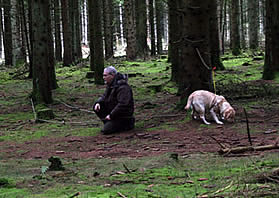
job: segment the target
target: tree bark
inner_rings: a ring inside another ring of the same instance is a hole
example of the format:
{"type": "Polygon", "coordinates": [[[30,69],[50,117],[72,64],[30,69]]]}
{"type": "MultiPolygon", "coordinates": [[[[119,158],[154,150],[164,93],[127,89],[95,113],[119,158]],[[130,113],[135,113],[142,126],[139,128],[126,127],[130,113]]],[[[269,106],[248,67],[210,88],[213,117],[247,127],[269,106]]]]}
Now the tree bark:
{"type": "Polygon", "coordinates": [[[3,0],[4,8],[4,37],[3,41],[4,45],[5,65],[13,65],[13,50],[12,33],[11,15],[11,0],[3,0]]]}
{"type": "Polygon", "coordinates": [[[240,38],[239,21],[239,0],[231,0],[231,35],[231,42],[232,54],[236,56],[240,54],[241,53],[240,48],[240,38]]]}
{"type": "Polygon", "coordinates": [[[137,46],[136,44],[137,50],[137,52],[136,53],[138,58],[143,58],[145,59],[147,57],[149,49],[148,50],[147,39],[147,21],[146,4],[146,0],[135,0],[136,2],[136,7],[135,5],[136,11],[136,40],[137,46]]]}
{"type": "Polygon", "coordinates": [[[264,66],[263,79],[267,80],[271,80],[275,78],[277,72],[278,74],[279,70],[279,42],[278,38],[279,32],[279,1],[270,0],[266,0],[266,29],[265,50],[265,59],[264,66]]]}
{"type": "Polygon", "coordinates": [[[155,56],[156,54],[155,38],[155,34],[154,17],[154,5],[153,7],[154,1],[152,0],[147,1],[149,2],[148,9],[149,7],[149,27],[150,33],[151,49],[151,56],[155,56]]]}
{"type": "Polygon", "coordinates": [[[163,47],[162,46],[163,30],[163,11],[164,9],[162,0],[155,0],[155,4],[156,18],[156,32],[157,38],[156,36],[157,44],[157,54],[162,54],[163,47]]]}
{"type": "Polygon", "coordinates": [[[109,58],[113,57],[113,5],[112,0],[103,0],[103,14],[104,28],[105,46],[105,59],[109,59],[109,58]]]}
{"type": "Polygon", "coordinates": [[[33,100],[39,103],[44,103],[48,104],[52,102],[51,83],[51,75],[50,68],[55,66],[51,65],[54,61],[50,61],[50,55],[51,51],[49,43],[51,42],[50,37],[49,26],[50,20],[49,13],[50,15],[49,2],[47,1],[40,1],[32,0],[32,21],[33,41],[32,40],[33,49],[33,94],[32,92],[33,100]],[[47,28],[45,27],[47,24],[47,28]]]}
{"type": "Polygon", "coordinates": [[[62,49],[61,32],[61,5],[59,0],[55,0],[54,3],[54,19],[55,37],[55,57],[56,61],[60,61],[59,62],[63,60],[62,57],[62,49]]]}
{"type": "Polygon", "coordinates": [[[133,1],[129,0],[125,0],[124,3],[124,14],[125,24],[124,26],[126,30],[124,31],[127,33],[125,33],[127,45],[126,51],[127,59],[130,60],[135,60],[136,58],[136,33],[134,13],[134,8],[133,1]]]}
{"type": "Polygon", "coordinates": [[[63,47],[64,51],[63,60],[63,65],[65,66],[69,66],[73,63],[72,44],[72,33],[70,24],[69,19],[69,1],[67,0],[61,0],[62,14],[62,19],[63,37],[63,47]]]}
{"type": "Polygon", "coordinates": [[[95,71],[94,73],[95,83],[98,84],[103,84],[103,77],[104,63],[103,44],[103,40],[102,29],[100,21],[101,15],[100,13],[101,9],[100,5],[99,0],[90,0],[88,1],[89,9],[89,16],[90,36],[90,67],[91,71],[95,71]]]}
{"type": "Polygon", "coordinates": [[[259,2],[258,0],[254,0],[252,1],[248,1],[248,12],[249,32],[249,47],[251,51],[257,50],[258,46],[258,41],[259,23],[259,2]]]}
{"type": "Polygon", "coordinates": [[[178,63],[179,67],[178,76],[179,94],[181,94],[181,99],[183,100],[189,96],[193,91],[202,89],[205,90],[213,91],[212,75],[211,74],[212,68],[211,57],[210,36],[209,32],[211,31],[209,22],[210,16],[210,12],[212,0],[184,0],[185,3],[178,9],[181,13],[182,22],[178,26],[181,32],[180,40],[178,41],[180,44],[178,51],[178,63]]]}

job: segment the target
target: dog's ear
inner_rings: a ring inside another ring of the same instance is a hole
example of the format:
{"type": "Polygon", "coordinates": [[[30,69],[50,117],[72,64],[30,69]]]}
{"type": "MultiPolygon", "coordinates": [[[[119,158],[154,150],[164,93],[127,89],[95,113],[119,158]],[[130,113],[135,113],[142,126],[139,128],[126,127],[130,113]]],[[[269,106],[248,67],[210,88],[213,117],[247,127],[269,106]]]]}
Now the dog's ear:
{"type": "Polygon", "coordinates": [[[229,110],[224,112],[225,116],[225,119],[230,121],[234,122],[235,114],[235,110],[233,109],[229,109],[229,110]]]}

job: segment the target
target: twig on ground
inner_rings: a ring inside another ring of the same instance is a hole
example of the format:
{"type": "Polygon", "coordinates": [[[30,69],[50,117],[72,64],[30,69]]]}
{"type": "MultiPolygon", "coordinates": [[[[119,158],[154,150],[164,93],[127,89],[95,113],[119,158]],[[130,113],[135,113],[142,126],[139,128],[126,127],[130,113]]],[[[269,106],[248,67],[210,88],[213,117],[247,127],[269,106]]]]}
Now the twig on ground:
{"type": "Polygon", "coordinates": [[[227,154],[229,153],[234,154],[243,153],[247,151],[262,151],[275,149],[279,149],[279,145],[274,144],[276,145],[272,145],[256,146],[249,146],[243,147],[227,148],[222,149],[218,152],[221,154],[227,154]]]}
{"type": "Polygon", "coordinates": [[[119,192],[117,192],[118,195],[123,198],[128,198],[126,196],[119,192]]]}
{"type": "Polygon", "coordinates": [[[34,105],[32,98],[29,100],[31,100],[32,108],[34,116],[35,122],[37,120],[37,116],[34,105]]]}
{"type": "Polygon", "coordinates": [[[132,173],[131,172],[125,164],[123,162],[123,167],[125,168],[128,173],[132,173]]]}
{"type": "Polygon", "coordinates": [[[79,124],[83,126],[92,125],[96,126],[100,125],[98,123],[88,122],[66,122],[65,120],[61,121],[55,121],[49,120],[37,119],[37,121],[50,123],[57,124],[64,124],[62,125],[69,124],[79,124]]]}
{"type": "Polygon", "coordinates": [[[227,186],[214,192],[213,194],[215,194],[215,195],[228,189],[232,187],[233,183],[233,181],[231,181],[231,183],[227,186]]]}
{"type": "Polygon", "coordinates": [[[73,198],[78,196],[82,193],[78,192],[74,194],[69,197],[69,198],[73,198]]]}
{"type": "Polygon", "coordinates": [[[87,109],[82,109],[78,107],[75,107],[67,104],[59,100],[58,99],[59,102],[68,107],[74,109],[85,112],[92,113],[96,113],[94,111],[86,110],[87,109]]]}
{"type": "Polygon", "coordinates": [[[215,138],[214,137],[209,135],[210,139],[211,138],[219,144],[222,149],[226,149],[226,147],[215,138]]]}
{"type": "Polygon", "coordinates": [[[249,122],[246,110],[247,109],[243,108],[245,114],[246,120],[247,130],[248,138],[250,145],[251,146],[252,146],[252,142],[250,134],[249,123],[249,122]]]}

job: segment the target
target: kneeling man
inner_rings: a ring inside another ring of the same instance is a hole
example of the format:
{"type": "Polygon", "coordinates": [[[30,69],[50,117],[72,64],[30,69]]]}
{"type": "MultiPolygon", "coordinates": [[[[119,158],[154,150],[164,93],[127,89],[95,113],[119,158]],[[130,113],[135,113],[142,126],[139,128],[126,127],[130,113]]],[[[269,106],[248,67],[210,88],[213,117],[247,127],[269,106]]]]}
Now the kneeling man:
{"type": "Polygon", "coordinates": [[[107,86],[104,94],[97,100],[93,106],[93,109],[96,114],[104,123],[104,128],[100,131],[104,134],[110,134],[116,132],[125,131],[133,129],[135,124],[135,119],[133,115],[134,111],[134,104],[133,93],[131,88],[128,83],[128,77],[118,72],[113,66],[108,66],[110,67],[105,68],[103,74],[103,78],[107,86]]]}

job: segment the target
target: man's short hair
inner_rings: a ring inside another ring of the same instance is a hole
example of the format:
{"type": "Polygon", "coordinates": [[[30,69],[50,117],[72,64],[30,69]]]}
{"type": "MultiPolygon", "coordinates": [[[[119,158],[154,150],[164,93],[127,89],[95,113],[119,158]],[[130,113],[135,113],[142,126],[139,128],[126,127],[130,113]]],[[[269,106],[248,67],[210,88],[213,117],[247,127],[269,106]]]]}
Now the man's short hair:
{"type": "Polygon", "coordinates": [[[113,66],[109,66],[107,67],[103,70],[112,75],[114,75],[118,72],[117,71],[113,66]]]}

